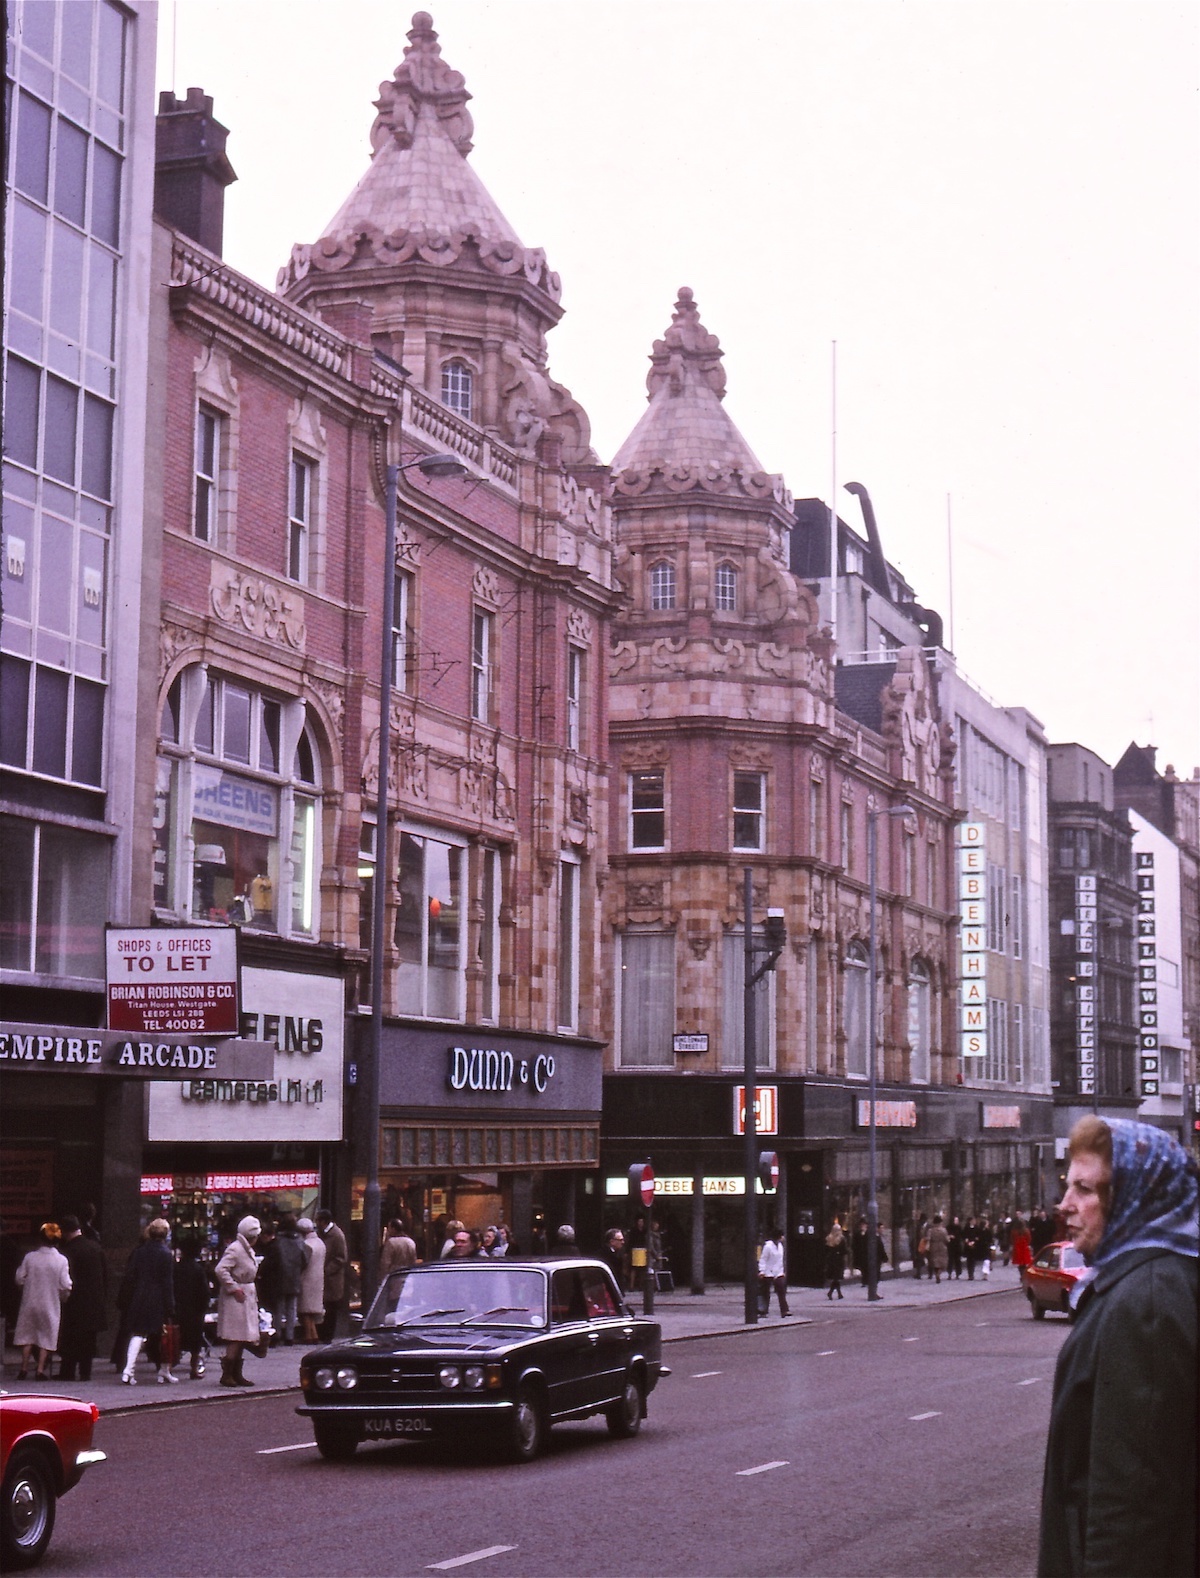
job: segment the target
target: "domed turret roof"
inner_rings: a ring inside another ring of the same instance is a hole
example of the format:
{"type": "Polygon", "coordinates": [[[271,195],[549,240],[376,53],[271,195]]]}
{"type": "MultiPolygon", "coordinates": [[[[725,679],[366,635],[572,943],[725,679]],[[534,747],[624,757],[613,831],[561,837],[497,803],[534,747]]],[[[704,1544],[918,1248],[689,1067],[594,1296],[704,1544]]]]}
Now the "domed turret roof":
{"type": "Polygon", "coordinates": [[[472,147],[473,125],[463,76],[445,63],[429,13],[415,13],[403,59],[390,80],[381,84],[371,136],[371,165],[313,245],[297,245],[278,282],[287,292],[313,271],[326,274],[357,265],[373,267],[417,261],[449,266],[464,258],[496,275],[521,276],[556,303],[561,295],[559,277],[549,270],[543,250],[526,248],[466,158],[472,147]]]}
{"type": "Polygon", "coordinates": [[[649,406],[612,461],[614,473],[650,473],[656,471],[679,476],[689,472],[698,478],[739,472],[745,478],[763,475],[763,467],[723,406],[725,379],[719,340],[703,327],[691,288],[680,287],[670,326],[661,340],[655,342],[647,379],[649,406]]]}

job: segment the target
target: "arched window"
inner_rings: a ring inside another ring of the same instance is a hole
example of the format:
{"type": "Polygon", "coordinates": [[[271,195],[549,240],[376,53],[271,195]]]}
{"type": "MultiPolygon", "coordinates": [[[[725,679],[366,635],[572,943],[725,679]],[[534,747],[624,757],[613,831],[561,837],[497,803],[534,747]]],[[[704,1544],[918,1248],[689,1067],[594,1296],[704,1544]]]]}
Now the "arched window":
{"type": "Polygon", "coordinates": [[[737,569],[729,562],[721,562],[716,568],[714,587],[714,609],[720,612],[737,612],[737,569]]]}
{"type": "Polygon", "coordinates": [[[670,561],[660,560],[650,567],[650,606],[652,610],[668,610],[675,608],[675,567],[670,561]]]}
{"type": "Polygon", "coordinates": [[[908,1025],[907,1036],[910,1046],[910,1079],[916,1082],[929,1082],[931,1075],[931,981],[929,967],[920,959],[914,959],[910,966],[908,982],[908,1025]]]}
{"type": "Polygon", "coordinates": [[[320,752],[303,701],[273,696],[237,678],[210,674],[203,665],[185,669],[173,682],[162,709],[154,825],[154,899],[156,911],[172,918],[229,922],[286,935],[318,936],[321,829],[320,752]]]}
{"type": "Polygon", "coordinates": [[[847,950],[844,975],[844,1027],[846,1039],[846,1073],[850,1076],[866,1077],[869,1072],[869,1052],[867,1041],[869,1028],[868,1013],[868,991],[869,959],[867,949],[861,942],[852,941],[847,950]]]}
{"type": "Polygon", "coordinates": [[[473,420],[473,373],[465,363],[459,360],[454,360],[442,365],[441,398],[443,404],[467,420],[473,420]]]}

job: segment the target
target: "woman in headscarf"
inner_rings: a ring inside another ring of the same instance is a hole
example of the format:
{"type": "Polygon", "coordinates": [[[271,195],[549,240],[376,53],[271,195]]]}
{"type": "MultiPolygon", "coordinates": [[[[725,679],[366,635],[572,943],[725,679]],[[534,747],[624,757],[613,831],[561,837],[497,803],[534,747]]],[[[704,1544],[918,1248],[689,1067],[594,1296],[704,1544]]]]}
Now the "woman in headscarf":
{"type": "Polygon", "coordinates": [[[50,1380],[49,1361],[58,1344],[62,1307],[72,1288],[68,1262],[57,1247],[61,1239],[61,1231],[57,1223],[47,1222],[40,1227],[41,1243],[24,1257],[15,1273],[16,1284],[21,1290],[21,1301],[12,1341],[22,1350],[18,1380],[27,1379],[30,1354],[37,1349],[35,1380],[50,1380]]]}
{"type": "Polygon", "coordinates": [[[253,1386],[243,1373],[243,1353],[246,1346],[254,1347],[261,1340],[256,1285],[258,1264],[254,1248],[261,1233],[261,1224],[255,1216],[245,1216],[238,1222],[236,1235],[218,1262],[214,1273],[218,1288],[218,1312],[217,1335],[226,1345],[219,1385],[225,1386],[253,1386]]]}
{"type": "Polygon", "coordinates": [[[1070,1296],[1078,1318],[1058,1357],[1045,1464],[1038,1566],[1039,1578],[1088,1573],[1123,1578],[1194,1578],[1197,1553],[1197,1274],[1200,1245],[1196,1164],[1175,1140],[1153,1125],[1092,1115],[1080,1119],[1070,1134],[1068,1184],[1061,1208],[1068,1234],[1089,1265],[1070,1296]]]}

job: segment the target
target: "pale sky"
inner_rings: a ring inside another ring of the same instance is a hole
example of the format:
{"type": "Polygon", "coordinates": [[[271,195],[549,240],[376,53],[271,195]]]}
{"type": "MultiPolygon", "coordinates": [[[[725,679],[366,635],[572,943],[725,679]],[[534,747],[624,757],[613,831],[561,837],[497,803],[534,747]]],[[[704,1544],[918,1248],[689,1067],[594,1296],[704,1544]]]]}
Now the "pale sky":
{"type": "MultiPolygon", "coordinates": [[[[1200,129],[1200,7],[1161,0],[440,0],[430,8],[446,61],[465,75],[475,124],[473,165],[527,247],[543,246],[563,281],[564,320],[550,335],[550,369],[590,413],[595,450],[607,462],[642,413],[648,355],[685,283],[726,352],[727,408],[767,470],[782,472],[795,496],[830,497],[832,343],[837,342],[837,470],[842,518],[861,525],[858,503],[839,484],[856,479],[871,491],[885,550],[927,604],[950,616],[946,496],[953,525],[954,646],[961,670],[1000,703],[1028,707],[1054,741],[1079,740],[1113,763],[1133,738],[1186,777],[1200,762],[1200,129]]],[[[227,193],[225,258],[269,286],[294,242],[315,240],[366,168],[377,87],[400,63],[414,5],[336,0],[161,0],[158,86],[211,93],[239,180],[227,193]]]]}

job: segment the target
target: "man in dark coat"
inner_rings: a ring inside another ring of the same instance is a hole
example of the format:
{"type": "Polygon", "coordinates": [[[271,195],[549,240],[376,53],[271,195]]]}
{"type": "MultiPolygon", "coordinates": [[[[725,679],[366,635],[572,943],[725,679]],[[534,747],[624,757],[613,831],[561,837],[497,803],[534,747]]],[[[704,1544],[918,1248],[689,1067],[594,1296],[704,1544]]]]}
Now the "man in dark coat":
{"type": "Polygon", "coordinates": [[[67,1215],[61,1221],[62,1237],[59,1247],[68,1262],[72,1285],[71,1296],[63,1306],[59,1333],[60,1379],[74,1381],[77,1373],[80,1381],[90,1381],[98,1334],[107,1327],[107,1268],[104,1254],[99,1242],[83,1236],[78,1217],[67,1215]]]}
{"type": "Polygon", "coordinates": [[[1196,1164],[1168,1134],[1152,1125],[1091,1115],[1080,1119],[1070,1134],[1067,1188],[1062,1207],[1068,1234],[1090,1267],[1071,1295],[1078,1317],[1057,1361],[1044,1475],[1038,1565],[1039,1578],[1109,1575],[1113,1578],[1195,1578],[1197,1551],[1197,1271],[1200,1248],[1196,1164]]]}
{"type": "Polygon", "coordinates": [[[332,1213],[325,1207],[316,1212],[315,1221],[317,1232],[326,1249],[324,1268],[324,1317],[318,1328],[320,1341],[331,1342],[336,1334],[340,1314],[346,1301],[346,1284],[349,1261],[347,1242],[343,1232],[333,1220],[332,1213]]]}

